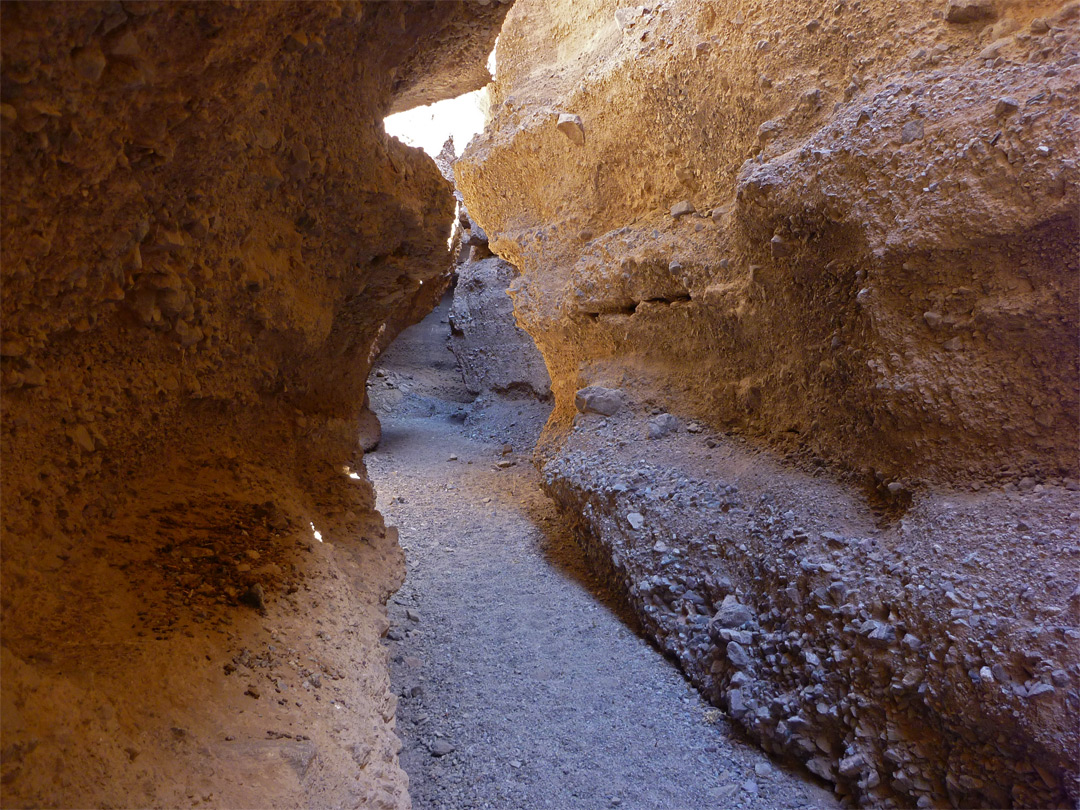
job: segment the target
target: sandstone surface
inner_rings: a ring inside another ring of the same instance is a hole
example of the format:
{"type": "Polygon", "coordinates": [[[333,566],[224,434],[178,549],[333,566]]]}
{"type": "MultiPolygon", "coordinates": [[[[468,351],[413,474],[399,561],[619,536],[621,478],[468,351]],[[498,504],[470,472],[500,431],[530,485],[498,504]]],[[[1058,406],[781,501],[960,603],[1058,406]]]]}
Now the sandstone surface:
{"type": "Polygon", "coordinates": [[[386,136],[381,121],[389,110],[475,89],[487,79],[483,64],[507,7],[500,3],[272,3],[157,4],[129,3],[4,4],[2,12],[2,334],[3,454],[2,803],[7,806],[408,806],[380,635],[386,628],[383,603],[404,573],[394,531],[383,526],[360,460],[374,430],[362,413],[369,365],[400,329],[428,313],[450,280],[448,235],[454,209],[452,190],[428,157],[386,136]]]}
{"type": "Polygon", "coordinates": [[[1074,2],[721,3],[680,0],[630,7],[605,0],[518,1],[499,39],[491,122],[455,166],[457,187],[495,252],[522,272],[513,292],[517,320],[535,339],[551,374],[556,406],[540,451],[548,486],[650,633],[706,692],[766,747],[795,757],[861,803],[930,806],[1070,806],[1078,800],[1078,481],[1078,147],[1073,134],[1080,109],[1079,5],[1074,2]],[[599,387],[620,390],[631,405],[612,416],[575,412],[575,395],[599,387]],[[729,595],[756,617],[740,628],[713,621],[729,595]],[[686,430],[648,432],[646,416],[673,413],[686,430]]]}

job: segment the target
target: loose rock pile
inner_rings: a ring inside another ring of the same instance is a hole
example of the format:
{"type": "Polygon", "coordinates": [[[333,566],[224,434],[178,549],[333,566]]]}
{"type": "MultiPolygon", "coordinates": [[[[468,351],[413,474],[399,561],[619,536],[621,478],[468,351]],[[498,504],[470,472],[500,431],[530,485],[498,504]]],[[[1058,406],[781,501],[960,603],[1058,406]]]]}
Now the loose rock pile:
{"type": "Polygon", "coordinates": [[[730,438],[673,434],[654,442],[641,441],[655,427],[623,411],[619,416],[582,415],[559,455],[544,467],[546,488],[575,523],[592,561],[622,593],[650,638],[677,660],[690,679],[769,751],[792,756],[861,804],[892,806],[1069,807],[1076,799],[1076,731],[1080,708],[1080,591],[1073,582],[1080,549],[1074,520],[1053,509],[1076,500],[1063,488],[1042,488],[1039,507],[1017,494],[922,493],[900,521],[874,513],[835,480],[786,467],[730,438]],[[1025,520],[1033,545],[1022,549],[1004,548],[985,523],[987,514],[1004,524],[1025,520]],[[1067,543],[1062,556],[1048,548],[1052,537],[1067,543]],[[942,525],[961,537],[941,538],[942,525]]]}

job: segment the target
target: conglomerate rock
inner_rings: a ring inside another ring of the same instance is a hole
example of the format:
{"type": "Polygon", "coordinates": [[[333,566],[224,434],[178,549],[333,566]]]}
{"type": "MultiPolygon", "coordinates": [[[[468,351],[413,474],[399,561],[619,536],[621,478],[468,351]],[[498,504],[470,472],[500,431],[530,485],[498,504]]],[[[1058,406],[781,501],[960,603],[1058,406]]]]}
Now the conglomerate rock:
{"type": "Polygon", "coordinates": [[[385,628],[382,604],[404,572],[394,533],[383,526],[361,465],[360,418],[370,362],[398,331],[430,310],[450,279],[446,241],[454,211],[452,189],[425,155],[386,136],[381,120],[393,106],[476,89],[487,77],[482,65],[508,6],[498,3],[110,3],[4,3],[0,84],[2,152],[3,633],[3,806],[188,806],[407,805],[380,634],[385,628]]]}
{"type": "Polygon", "coordinates": [[[675,0],[631,7],[606,0],[519,0],[499,39],[491,122],[454,166],[458,188],[495,252],[521,270],[513,291],[516,316],[543,352],[557,402],[542,449],[549,486],[652,634],[714,699],[770,749],[794,755],[865,803],[978,806],[1070,804],[1077,800],[1078,477],[1078,151],[1075,133],[1080,105],[1080,4],[1049,1],[766,3],[675,0]],[[749,440],[761,458],[690,465],[701,436],[636,425],[648,410],[749,440]],[[630,406],[611,418],[575,412],[575,393],[617,388],[630,406]],[[649,480],[688,465],[684,498],[649,480]],[[754,611],[746,627],[723,624],[726,597],[754,611]],[[737,489],[752,479],[755,503],[741,502],[709,476],[737,489]],[[660,471],[646,468],[663,442],[676,443],[660,471]]]}

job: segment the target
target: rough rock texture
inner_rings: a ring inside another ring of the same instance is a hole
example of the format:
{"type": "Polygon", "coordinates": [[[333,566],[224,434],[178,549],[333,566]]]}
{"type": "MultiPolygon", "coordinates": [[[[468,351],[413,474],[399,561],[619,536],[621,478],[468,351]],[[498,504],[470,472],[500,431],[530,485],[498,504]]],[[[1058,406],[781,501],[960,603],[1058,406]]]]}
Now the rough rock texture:
{"type": "Polygon", "coordinates": [[[410,4],[416,7],[393,33],[395,41],[405,46],[404,57],[393,68],[393,99],[389,113],[396,113],[461,95],[484,87],[492,79],[487,67],[487,59],[493,48],[504,18],[513,0],[428,0],[410,4]],[[427,47],[433,32],[438,32],[438,48],[427,47]]]}
{"type": "Polygon", "coordinates": [[[1076,610],[1078,382],[1077,222],[1078,4],[1058,2],[701,3],[682,0],[629,8],[601,0],[521,1],[513,8],[499,41],[491,123],[454,167],[458,187],[494,251],[523,273],[513,292],[518,321],[535,339],[551,373],[556,405],[544,448],[549,489],[572,515],[650,629],[706,690],[764,744],[794,755],[864,803],[981,806],[1064,804],[1078,800],[1076,610]],[[665,468],[690,466],[687,431],[639,429],[605,439],[599,415],[575,416],[575,393],[588,385],[622,389],[631,407],[614,418],[629,427],[649,409],[746,438],[757,456],[719,471],[687,469],[687,501],[652,515],[608,490],[666,442],[675,443],[665,468]],[[643,592],[641,581],[663,574],[671,555],[643,552],[634,523],[685,555],[682,576],[643,592]],[[707,626],[730,594],[758,617],[745,628],[707,626]],[[755,500],[729,503],[716,478],[753,492],[755,500]]]}
{"type": "Polygon", "coordinates": [[[372,359],[399,330],[431,309],[449,280],[447,237],[454,208],[451,188],[426,156],[385,136],[380,120],[395,103],[476,89],[478,75],[468,53],[485,57],[506,7],[464,3],[156,4],[4,4],[2,26],[2,382],[3,388],[2,803],[6,806],[190,806],[407,805],[380,636],[385,627],[382,603],[403,575],[400,549],[378,516],[360,463],[364,382],[372,359]]]}
{"type": "Polygon", "coordinates": [[[837,3],[824,15],[817,4],[675,3],[628,15],[610,1],[516,5],[500,38],[492,123],[455,166],[459,190],[498,254],[519,268],[525,281],[516,292],[517,316],[538,342],[553,376],[561,427],[567,425],[574,389],[604,377],[658,391],[714,424],[763,435],[777,445],[806,449],[847,468],[895,478],[991,478],[1000,474],[1076,475],[1077,150],[1076,5],[1050,2],[997,3],[997,23],[948,24],[941,1],[837,3]],[[582,118],[586,143],[576,145],[556,128],[563,111],[582,118]],[[668,210],[687,199],[699,213],[673,218],[668,210]],[[1006,97],[1018,107],[997,110],[1006,97]]]}
{"type": "Polygon", "coordinates": [[[798,757],[816,775],[836,782],[838,791],[870,806],[1071,807],[1075,801],[1080,631],[1075,574],[1080,551],[1075,530],[1075,492],[1042,484],[1038,493],[989,489],[918,498],[899,522],[883,521],[858,493],[832,475],[791,468],[744,442],[712,435],[693,422],[658,440],[649,440],[649,423],[624,409],[614,418],[584,415],[557,457],[543,468],[547,490],[571,515],[593,563],[625,597],[650,637],[677,660],[694,683],[769,751],[798,757]],[[1021,533],[1014,548],[1004,547],[999,538],[1021,533]]]}
{"type": "Polygon", "coordinates": [[[514,323],[513,304],[507,292],[519,275],[513,266],[497,257],[459,264],[450,317],[451,335],[450,345],[460,365],[467,389],[475,395],[492,392],[504,395],[525,395],[543,399],[550,398],[550,381],[543,360],[532,339],[514,323]]]}

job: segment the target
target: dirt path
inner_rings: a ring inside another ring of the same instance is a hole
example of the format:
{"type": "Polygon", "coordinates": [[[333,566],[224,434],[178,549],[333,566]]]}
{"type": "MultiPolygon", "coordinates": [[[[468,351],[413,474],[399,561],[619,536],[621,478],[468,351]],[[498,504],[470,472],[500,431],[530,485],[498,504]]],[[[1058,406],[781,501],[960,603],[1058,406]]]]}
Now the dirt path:
{"type": "Polygon", "coordinates": [[[438,336],[439,310],[390,354],[373,388],[372,401],[382,409],[383,441],[366,459],[387,523],[398,527],[408,562],[407,582],[390,603],[392,675],[399,696],[398,729],[404,744],[400,759],[411,780],[410,791],[416,808],[681,808],[738,807],[785,808],[837,806],[830,794],[771,764],[760,751],[736,739],[720,713],[703,701],[670,663],[631,630],[589,578],[575,543],[568,537],[525,452],[504,454],[500,434],[522,441],[522,428],[537,423],[519,404],[507,403],[502,418],[488,407],[483,426],[461,422],[461,400],[451,363],[422,369],[416,358],[444,357],[425,345],[438,336]]]}

